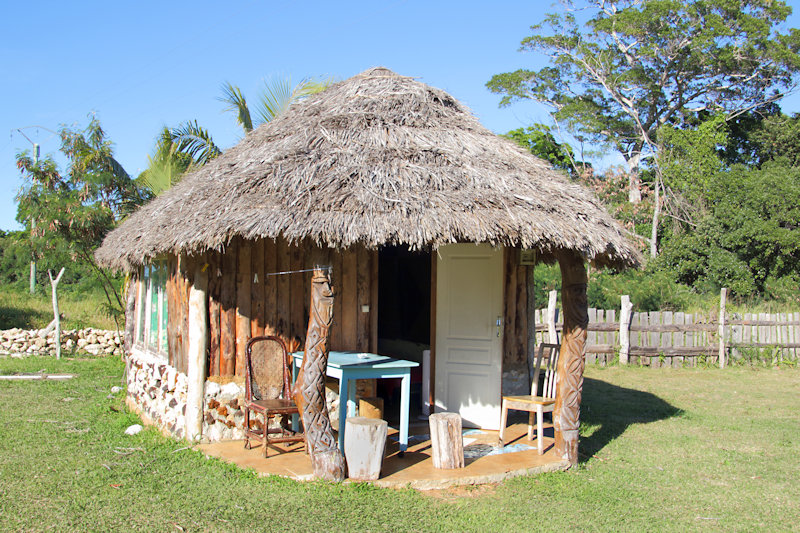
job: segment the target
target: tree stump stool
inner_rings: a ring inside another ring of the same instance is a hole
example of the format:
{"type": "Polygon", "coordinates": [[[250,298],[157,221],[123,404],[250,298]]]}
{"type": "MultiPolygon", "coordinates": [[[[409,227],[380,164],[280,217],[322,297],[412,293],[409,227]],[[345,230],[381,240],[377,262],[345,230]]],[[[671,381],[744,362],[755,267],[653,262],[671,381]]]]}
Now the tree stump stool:
{"type": "Polygon", "coordinates": [[[344,445],[346,458],[349,474],[349,478],[355,480],[370,481],[379,479],[383,459],[388,428],[386,420],[361,417],[351,417],[346,419],[344,445]]]}
{"type": "Polygon", "coordinates": [[[462,428],[462,422],[460,414],[443,412],[430,415],[429,419],[433,465],[438,469],[446,469],[463,468],[465,465],[463,449],[462,428]]]}

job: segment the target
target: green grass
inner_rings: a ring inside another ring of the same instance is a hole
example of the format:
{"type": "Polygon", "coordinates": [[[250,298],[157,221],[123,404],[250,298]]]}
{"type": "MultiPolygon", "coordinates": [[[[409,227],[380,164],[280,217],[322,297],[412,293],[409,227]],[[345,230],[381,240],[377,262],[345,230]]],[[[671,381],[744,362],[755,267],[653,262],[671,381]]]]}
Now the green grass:
{"type": "MultiPolygon", "coordinates": [[[[30,329],[39,329],[48,325],[53,318],[52,297],[49,290],[46,294],[40,289],[33,295],[16,287],[0,286],[0,330],[15,328],[30,329]]],[[[105,329],[117,329],[114,321],[104,310],[107,302],[104,293],[99,289],[76,291],[59,290],[59,312],[65,317],[62,321],[62,329],[79,329],[89,327],[105,329]]]]}
{"type": "Polygon", "coordinates": [[[800,415],[800,372],[796,369],[732,368],[722,371],[715,369],[586,368],[581,449],[584,461],[571,471],[516,479],[499,485],[432,493],[372,488],[368,485],[303,484],[276,478],[262,478],[202,455],[149,429],[135,436],[124,436],[123,430],[138,419],[125,411],[121,393],[108,400],[109,388],[121,382],[122,364],[117,358],[78,358],[61,360],[36,357],[24,360],[0,359],[0,373],[23,371],[73,372],[78,378],[64,382],[0,382],[0,530],[106,531],[115,530],[173,531],[344,530],[387,531],[581,531],[789,530],[798,528],[800,481],[800,415]]]}

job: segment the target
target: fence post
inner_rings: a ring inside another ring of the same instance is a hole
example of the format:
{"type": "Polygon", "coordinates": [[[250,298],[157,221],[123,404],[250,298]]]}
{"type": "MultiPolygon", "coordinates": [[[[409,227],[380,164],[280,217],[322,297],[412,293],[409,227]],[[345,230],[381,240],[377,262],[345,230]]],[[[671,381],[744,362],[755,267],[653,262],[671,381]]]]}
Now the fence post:
{"type": "Polygon", "coordinates": [[[620,325],[620,354],[619,352],[620,363],[627,365],[629,361],[630,343],[630,328],[632,313],[632,306],[629,295],[621,295],[621,302],[620,325]]]}
{"type": "Polygon", "coordinates": [[[725,322],[726,297],[727,293],[727,288],[722,288],[720,298],[719,327],[718,325],[719,348],[719,364],[720,368],[725,368],[725,338],[724,334],[725,322]]]}
{"type": "Polygon", "coordinates": [[[547,315],[547,320],[549,335],[549,343],[554,344],[558,344],[558,339],[556,330],[557,310],[556,306],[557,298],[557,291],[552,289],[549,293],[549,297],[547,315]]]}

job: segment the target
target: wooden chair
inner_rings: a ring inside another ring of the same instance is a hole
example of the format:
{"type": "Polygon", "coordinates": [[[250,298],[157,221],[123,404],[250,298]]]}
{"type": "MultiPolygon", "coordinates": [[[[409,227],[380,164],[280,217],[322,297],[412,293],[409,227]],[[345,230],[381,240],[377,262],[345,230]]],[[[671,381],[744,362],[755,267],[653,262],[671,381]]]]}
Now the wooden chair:
{"type": "Polygon", "coordinates": [[[528,439],[533,441],[533,418],[535,413],[536,419],[538,454],[543,454],[543,413],[553,411],[555,403],[557,372],[556,368],[560,350],[560,344],[539,344],[538,354],[536,360],[530,395],[520,396],[503,396],[502,401],[502,409],[500,429],[500,442],[502,446],[507,422],[508,409],[529,411],[528,432],[528,439]],[[544,383],[540,394],[539,387],[540,373],[544,369],[544,383]]]}
{"type": "Polygon", "coordinates": [[[257,438],[262,441],[264,458],[268,456],[268,446],[272,443],[305,441],[305,436],[288,428],[288,415],[299,414],[299,410],[291,397],[290,388],[290,372],[286,347],[282,339],[272,336],[259,336],[248,339],[246,347],[244,419],[245,449],[251,449],[250,438],[257,438]],[[251,427],[251,412],[261,414],[264,422],[261,429],[251,427]],[[270,428],[270,420],[278,416],[282,418],[276,427],[270,428]]]}

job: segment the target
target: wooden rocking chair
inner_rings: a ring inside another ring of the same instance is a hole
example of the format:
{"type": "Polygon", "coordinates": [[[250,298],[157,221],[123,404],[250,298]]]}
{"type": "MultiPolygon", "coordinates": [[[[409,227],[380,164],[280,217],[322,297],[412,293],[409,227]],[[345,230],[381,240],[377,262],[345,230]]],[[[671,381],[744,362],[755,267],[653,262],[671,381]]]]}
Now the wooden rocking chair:
{"type": "Polygon", "coordinates": [[[500,429],[500,442],[502,446],[507,422],[508,409],[529,411],[528,432],[528,439],[533,441],[533,418],[535,413],[536,422],[538,453],[543,455],[543,413],[553,411],[555,404],[557,373],[556,368],[560,350],[560,344],[544,344],[539,345],[532,382],[530,395],[520,396],[503,396],[502,401],[502,409],[500,429]],[[539,391],[539,378],[544,360],[544,382],[540,396],[539,391]]]}
{"type": "Polygon", "coordinates": [[[256,438],[262,441],[264,458],[268,456],[268,446],[272,443],[305,441],[305,436],[288,428],[288,415],[299,414],[299,410],[291,397],[288,361],[288,353],[282,339],[272,336],[257,336],[249,339],[246,345],[244,420],[245,448],[251,449],[250,438],[256,438]],[[251,412],[263,415],[263,424],[261,428],[251,427],[251,412]],[[276,427],[270,428],[270,420],[278,415],[282,418],[276,427]]]}

